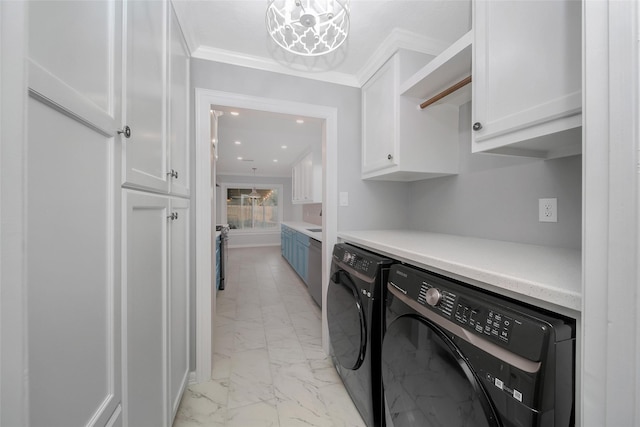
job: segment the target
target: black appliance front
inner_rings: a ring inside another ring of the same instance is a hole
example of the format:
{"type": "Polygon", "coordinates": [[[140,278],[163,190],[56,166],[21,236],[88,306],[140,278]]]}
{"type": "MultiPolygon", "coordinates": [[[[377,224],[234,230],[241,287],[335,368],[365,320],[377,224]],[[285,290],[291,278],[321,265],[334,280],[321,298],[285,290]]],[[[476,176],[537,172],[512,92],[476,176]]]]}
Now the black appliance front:
{"type": "Polygon", "coordinates": [[[327,292],[327,314],[332,360],[348,392],[365,423],[370,427],[384,426],[382,384],[380,373],[380,350],[384,325],[382,317],[384,312],[382,296],[386,283],[391,260],[344,243],[334,245],[331,269],[330,281],[327,292]]]}
{"type": "Polygon", "coordinates": [[[575,321],[541,311],[436,274],[398,264],[391,267],[388,283],[386,309],[386,328],[383,341],[381,366],[383,380],[386,426],[391,427],[419,426],[424,427],[568,427],[574,425],[575,321]]]}

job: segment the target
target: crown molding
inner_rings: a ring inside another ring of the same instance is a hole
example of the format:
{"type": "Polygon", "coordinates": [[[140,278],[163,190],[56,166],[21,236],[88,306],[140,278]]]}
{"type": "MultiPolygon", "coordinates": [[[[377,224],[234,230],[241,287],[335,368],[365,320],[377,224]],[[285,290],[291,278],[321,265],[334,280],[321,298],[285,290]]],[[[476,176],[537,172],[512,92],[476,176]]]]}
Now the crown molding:
{"type": "Polygon", "coordinates": [[[204,46],[200,46],[193,52],[192,57],[195,58],[219,62],[240,66],[305,78],[354,87],[360,87],[359,82],[355,76],[349,74],[327,71],[322,71],[317,69],[301,70],[294,69],[281,64],[275,60],[262,57],[249,55],[231,51],[204,46]]]}
{"type": "Polygon", "coordinates": [[[279,62],[274,59],[245,54],[238,52],[214,48],[201,45],[192,52],[192,58],[207,60],[289,75],[299,77],[354,87],[361,88],[366,82],[394,53],[401,49],[411,50],[435,56],[445,50],[451,44],[403,30],[394,29],[359,71],[354,75],[311,68],[307,70],[301,69],[294,69],[279,62]]]}

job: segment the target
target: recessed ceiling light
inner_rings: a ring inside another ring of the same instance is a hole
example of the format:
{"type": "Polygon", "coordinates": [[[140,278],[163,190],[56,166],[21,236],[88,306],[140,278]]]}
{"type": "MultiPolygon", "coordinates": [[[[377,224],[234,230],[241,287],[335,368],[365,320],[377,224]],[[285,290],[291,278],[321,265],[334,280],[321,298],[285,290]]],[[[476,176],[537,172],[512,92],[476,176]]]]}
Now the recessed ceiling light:
{"type": "Polygon", "coordinates": [[[301,119],[297,119],[296,122],[296,123],[301,124],[305,123],[303,122],[305,121],[301,119]]]}
{"type": "Polygon", "coordinates": [[[233,111],[231,111],[230,114],[234,116],[239,116],[239,112],[233,111]]]}
{"type": "Polygon", "coordinates": [[[241,145],[241,141],[234,141],[234,144],[237,145],[241,145]]]}
{"type": "Polygon", "coordinates": [[[286,149],[288,147],[286,145],[282,145],[281,147],[282,149],[286,149]]]}
{"type": "Polygon", "coordinates": [[[278,162],[278,159],[273,159],[273,162],[278,162]]]}
{"type": "Polygon", "coordinates": [[[243,160],[243,157],[237,157],[237,160],[243,160]]]}

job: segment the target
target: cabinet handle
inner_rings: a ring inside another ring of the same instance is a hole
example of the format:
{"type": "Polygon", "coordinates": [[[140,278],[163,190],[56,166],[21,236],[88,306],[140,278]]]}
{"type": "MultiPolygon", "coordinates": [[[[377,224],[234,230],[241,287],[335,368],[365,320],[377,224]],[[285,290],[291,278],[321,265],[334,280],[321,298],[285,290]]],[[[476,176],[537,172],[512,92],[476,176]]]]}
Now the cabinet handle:
{"type": "Polygon", "coordinates": [[[177,220],[179,216],[177,212],[172,212],[171,215],[167,216],[167,219],[173,220],[177,220]]]}
{"type": "Polygon", "coordinates": [[[122,130],[118,130],[117,133],[119,134],[123,134],[127,139],[131,137],[131,128],[127,125],[125,125],[122,130]]]}
{"type": "Polygon", "coordinates": [[[390,154],[388,154],[387,158],[388,160],[392,160],[393,156],[390,154]]]}
{"type": "Polygon", "coordinates": [[[167,172],[167,176],[169,176],[173,178],[178,178],[178,172],[172,169],[171,170],[170,172],[167,172]]]}
{"type": "Polygon", "coordinates": [[[483,126],[482,125],[480,122],[475,122],[477,123],[474,123],[472,127],[474,131],[476,131],[481,130],[483,126]]]}

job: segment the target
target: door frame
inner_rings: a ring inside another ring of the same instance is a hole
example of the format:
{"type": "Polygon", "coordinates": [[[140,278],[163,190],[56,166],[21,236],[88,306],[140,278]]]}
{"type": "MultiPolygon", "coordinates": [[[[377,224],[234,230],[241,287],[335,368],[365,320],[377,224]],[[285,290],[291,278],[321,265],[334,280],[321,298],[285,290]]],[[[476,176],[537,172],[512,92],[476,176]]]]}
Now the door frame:
{"type": "Polygon", "coordinates": [[[338,145],[337,140],[338,119],[337,108],[270,98],[259,97],[199,88],[195,88],[195,190],[194,194],[195,214],[195,323],[195,382],[204,382],[211,379],[213,346],[213,322],[215,318],[216,293],[211,288],[211,278],[216,265],[212,265],[212,254],[211,235],[215,218],[215,199],[211,204],[212,192],[212,166],[213,152],[210,119],[210,105],[221,105],[231,107],[253,109],[276,113],[307,116],[324,120],[323,131],[323,213],[322,219],[323,237],[322,272],[323,294],[322,323],[322,343],[325,354],[329,351],[327,322],[326,317],[326,290],[329,274],[331,251],[337,240],[338,193],[337,188],[338,145]]]}
{"type": "Polygon", "coordinates": [[[24,189],[26,122],[27,85],[25,56],[27,47],[26,38],[27,8],[23,2],[0,2],[0,91],[2,95],[0,100],[0,182],[5,183],[0,188],[0,273],[0,387],[0,426],[28,425],[28,391],[27,304],[25,244],[24,189]]]}

